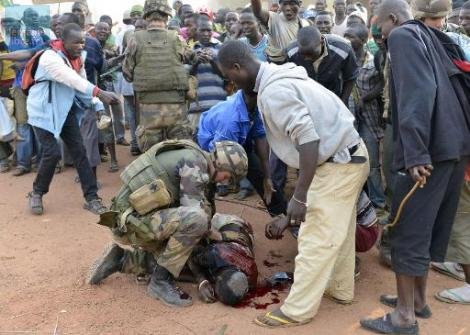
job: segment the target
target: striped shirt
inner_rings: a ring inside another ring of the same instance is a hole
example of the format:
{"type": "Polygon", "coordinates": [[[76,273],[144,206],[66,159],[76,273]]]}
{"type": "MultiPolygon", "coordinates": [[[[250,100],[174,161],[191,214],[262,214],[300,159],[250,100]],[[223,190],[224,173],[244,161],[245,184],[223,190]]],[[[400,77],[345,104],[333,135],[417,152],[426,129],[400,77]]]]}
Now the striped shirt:
{"type": "Polygon", "coordinates": [[[191,103],[189,113],[199,113],[207,111],[221,101],[225,101],[227,97],[227,93],[224,89],[224,79],[218,74],[214,68],[217,66],[215,63],[217,55],[221,45],[217,40],[212,42],[206,46],[202,46],[199,42],[195,44],[194,51],[205,49],[211,49],[214,55],[214,60],[213,64],[209,63],[198,63],[195,74],[198,80],[197,101],[191,103]]]}

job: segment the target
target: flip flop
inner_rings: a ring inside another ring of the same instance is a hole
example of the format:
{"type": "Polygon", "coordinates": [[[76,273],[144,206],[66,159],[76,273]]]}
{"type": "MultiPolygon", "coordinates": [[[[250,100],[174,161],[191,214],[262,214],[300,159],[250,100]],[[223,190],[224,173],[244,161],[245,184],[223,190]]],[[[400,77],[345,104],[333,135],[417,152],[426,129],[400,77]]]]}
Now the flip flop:
{"type": "Polygon", "coordinates": [[[263,327],[272,329],[285,328],[294,327],[304,325],[310,322],[310,320],[301,322],[297,322],[292,320],[285,317],[280,317],[272,315],[272,312],[269,312],[264,315],[256,317],[254,321],[254,323],[258,325],[263,327]]]}
{"type": "Polygon", "coordinates": [[[450,304],[470,305],[470,301],[468,301],[464,299],[460,296],[454,293],[449,289],[446,289],[446,290],[439,292],[435,294],[435,298],[440,301],[443,302],[450,304]]]}
{"type": "Polygon", "coordinates": [[[431,263],[431,268],[436,271],[447,276],[460,281],[465,281],[465,277],[464,273],[457,270],[455,268],[453,269],[448,266],[444,263],[431,263]]]}
{"type": "MultiPolygon", "coordinates": [[[[381,295],[380,298],[380,302],[384,305],[389,307],[396,308],[397,304],[397,298],[396,296],[388,295],[381,295]]],[[[426,319],[427,319],[431,318],[432,314],[430,307],[427,305],[420,311],[416,311],[415,309],[415,316],[419,318],[426,319]]]]}
{"type": "Polygon", "coordinates": [[[386,314],[385,316],[375,319],[365,319],[360,321],[361,327],[365,329],[373,332],[379,334],[385,334],[408,335],[419,335],[419,327],[417,322],[411,326],[405,327],[400,327],[394,326],[391,320],[391,314],[386,314]]]}

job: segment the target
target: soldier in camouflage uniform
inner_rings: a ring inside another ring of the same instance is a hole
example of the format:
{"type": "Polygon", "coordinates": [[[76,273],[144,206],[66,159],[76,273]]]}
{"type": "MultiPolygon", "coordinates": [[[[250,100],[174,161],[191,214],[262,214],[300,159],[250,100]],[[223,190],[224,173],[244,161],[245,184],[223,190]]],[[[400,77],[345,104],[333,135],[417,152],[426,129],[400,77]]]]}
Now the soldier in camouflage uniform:
{"type": "Polygon", "coordinates": [[[188,82],[188,74],[183,65],[184,46],[177,33],[166,28],[168,19],[173,12],[165,0],[146,0],[144,8],[144,14],[143,18],[147,20],[148,24],[146,31],[136,31],[129,40],[126,52],[126,56],[123,66],[123,74],[126,80],[133,83],[136,96],[138,110],[137,115],[137,138],[140,150],[144,152],[155,144],[168,139],[192,139],[192,134],[187,115],[186,95],[189,87],[188,82]]]}
{"type": "Polygon", "coordinates": [[[236,143],[227,141],[217,143],[214,151],[209,154],[203,151],[192,141],[182,140],[180,141],[166,141],[154,146],[128,166],[121,176],[124,185],[113,200],[111,211],[102,215],[99,223],[111,228],[116,242],[134,247],[134,253],[126,252],[116,245],[112,245],[95,264],[89,278],[89,284],[97,284],[114,272],[144,273],[154,266],[150,261],[153,257],[156,261],[148,288],[148,293],[166,304],[174,306],[188,306],[192,304],[191,298],[176,287],[174,281],[180,274],[194,248],[209,229],[209,223],[215,211],[214,200],[215,183],[230,179],[240,180],[247,173],[247,156],[242,147],[236,143]],[[162,180],[171,197],[169,208],[153,210],[144,215],[139,215],[130,203],[133,194],[143,186],[150,184],[155,179],[162,180]]]}

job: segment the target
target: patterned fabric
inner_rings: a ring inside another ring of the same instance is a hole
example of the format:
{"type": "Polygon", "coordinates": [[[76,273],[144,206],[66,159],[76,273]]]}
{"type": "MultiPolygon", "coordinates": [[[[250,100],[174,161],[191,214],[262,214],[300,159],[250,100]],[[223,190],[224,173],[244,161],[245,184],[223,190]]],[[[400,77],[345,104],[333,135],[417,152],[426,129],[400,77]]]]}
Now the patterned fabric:
{"type": "Polygon", "coordinates": [[[363,65],[359,70],[359,74],[357,78],[355,86],[349,100],[349,107],[352,113],[355,115],[359,122],[364,122],[371,132],[376,136],[377,140],[383,139],[384,131],[382,117],[383,112],[378,99],[379,98],[364,102],[362,109],[359,103],[360,98],[379,87],[383,88],[384,84],[379,73],[376,68],[374,62],[374,57],[368,51],[363,65]]]}
{"type": "Polygon", "coordinates": [[[196,74],[198,81],[198,86],[197,93],[198,97],[196,102],[192,102],[190,106],[190,113],[200,113],[208,110],[219,102],[226,100],[227,94],[224,88],[224,79],[217,73],[215,68],[217,65],[215,64],[218,52],[221,46],[222,45],[218,42],[213,41],[209,45],[204,46],[199,43],[195,43],[194,50],[195,52],[199,50],[208,49],[214,54],[214,63],[201,63],[197,65],[196,74]]]}
{"type": "Polygon", "coordinates": [[[154,145],[164,140],[177,139],[192,139],[192,131],[187,118],[187,107],[183,104],[139,104],[139,125],[136,131],[137,139],[140,150],[144,152],[154,145]]]}
{"type": "Polygon", "coordinates": [[[128,231],[124,234],[114,234],[115,241],[119,243],[132,246],[135,250],[132,257],[127,257],[123,268],[123,272],[132,273],[139,273],[143,266],[142,250],[146,252],[151,253],[159,265],[165,268],[176,277],[178,277],[194,248],[207,231],[209,224],[209,220],[207,215],[202,209],[195,207],[182,207],[166,209],[158,211],[151,216],[147,216],[139,220],[132,216],[128,218],[128,222],[126,226],[128,231]]]}
{"type": "Polygon", "coordinates": [[[255,260],[253,242],[254,237],[252,228],[250,224],[242,219],[234,215],[216,214],[211,221],[211,229],[222,234],[222,241],[209,241],[201,242],[201,247],[196,249],[192,257],[193,261],[200,266],[211,282],[215,282],[216,277],[220,270],[227,267],[233,267],[242,272],[246,275],[252,288],[256,287],[258,274],[258,270],[255,260]]]}

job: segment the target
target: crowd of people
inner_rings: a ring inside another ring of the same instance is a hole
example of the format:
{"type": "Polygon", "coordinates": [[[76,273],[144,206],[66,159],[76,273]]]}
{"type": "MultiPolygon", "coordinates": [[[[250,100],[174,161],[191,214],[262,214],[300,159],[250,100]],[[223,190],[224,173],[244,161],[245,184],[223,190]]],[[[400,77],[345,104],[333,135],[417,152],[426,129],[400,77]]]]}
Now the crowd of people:
{"type": "Polygon", "coordinates": [[[16,121],[16,138],[0,142],[0,171],[18,178],[36,169],[36,176],[28,199],[32,214],[44,215],[43,197],[48,193],[54,175],[70,165],[76,168],[85,201],[84,208],[100,216],[100,224],[110,228],[114,240],[93,265],[87,282],[95,286],[115,272],[129,273],[148,283],[148,294],[170,306],[190,306],[193,299],[176,285],[178,280],[194,280],[203,301],[237,305],[259,281],[254,254],[255,241],[251,224],[238,217],[216,212],[215,197],[233,193],[241,201],[257,193],[272,219],[265,229],[266,238],[278,240],[288,231],[297,239],[298,249],[293,284],[283,306],[254,319],[258,325],[271,328],[299,326],[310,322],[316,315],[323,296],[345,306],[353,302],[355,281],[361,273],[358,254],[378,245],[381,261],[396,273],[397,295],[381,295],[379,301],[394,310],[379,319],[361,319],[361,327],[380,334],[419,334],[418,319],[433,316],[425,296],[429,267],[466,283],[462,286],[435,293],[437,301],[470,305],[470,1],[448,0],[371,0],[367,4],[349,0],[334,0],[331,10],[325,0],[306,7],[298,0],[270,0],[266,9],[260,0],[252,0],[243,8],[197,9],[179,0],[170,7],[166,0],[146,0],[144,6],[136,5],[125,12],[118,32],[111,17],[105,14],[94,24],[86,1],[75,2],[70,13],[41,18],[31,7],[25,10],[21,19],[2,19],[1,89],[3,111],[11,110],[16,121]],[[108,173],[120,172],[122,186],[108,208],[100,198],[97,165],[109,162],[108,173]],[[134,160],[126,167],[120,165],[115,145],[127,146],[134,160]],[[297,176],[291,193],[286,188],[289,172],[297,176]]]}

